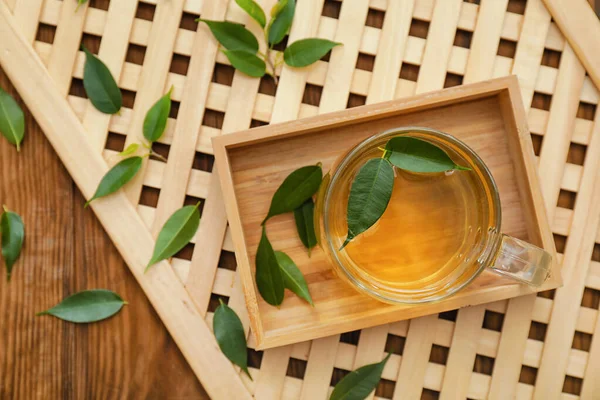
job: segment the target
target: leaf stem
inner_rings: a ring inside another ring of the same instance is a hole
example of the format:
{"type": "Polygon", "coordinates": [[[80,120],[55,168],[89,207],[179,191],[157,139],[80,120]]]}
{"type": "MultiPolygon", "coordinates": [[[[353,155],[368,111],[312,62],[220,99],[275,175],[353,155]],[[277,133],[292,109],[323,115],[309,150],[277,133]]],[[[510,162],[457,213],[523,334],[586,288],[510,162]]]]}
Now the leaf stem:
{"type": "Polygon", "coordinates": [[[263,57],[268,66],[270,67],[272,72],[270,75],[267,71],[267,75],[268,74],[273,78],[275,85],[278,85],[278,79],[276,75],[276,69],[271,60],[270,57],[271,48],[268,48],[265,54],[260,53],[263,57]]]}
{"type": "Polygon", "coordinates": [[[150,151],[149,156],[153,157],[157,159],[166,163],[169,160],[163,156],[157,153],[153,150],[150,147],[150,151]]]}

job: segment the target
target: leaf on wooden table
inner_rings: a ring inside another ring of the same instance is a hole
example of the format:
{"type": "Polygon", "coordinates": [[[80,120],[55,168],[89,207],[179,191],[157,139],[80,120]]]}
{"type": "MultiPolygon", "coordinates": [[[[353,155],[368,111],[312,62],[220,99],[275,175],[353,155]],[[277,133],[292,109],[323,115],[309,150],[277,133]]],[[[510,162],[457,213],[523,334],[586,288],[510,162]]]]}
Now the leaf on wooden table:
{"type": "Polygon", "coordinates": [[[103,289],[94,289],[92,290],[86,290],[72,295],[66,298],[56,306],[45,311],[41,312],[35,315],[51,315],[66,321],[76,323],[88,323],[100,321],[110,317],[114,315],[122,309],[123,305],[127,304],[119,295],[114,292],[103,289]]]}
{"type": "Polygon", "coordinates": [[[84,68],[83,85],[88,97],[96,109],[107,114],[115,114],[119,112],[122,106],[122,94],[115,80],[110,71],[104,63],[86,48],[81,46],[86,56],[86,60],[84,68]]]}
{"type": "Polygon", "coordinates": [[[284,60],[286,64],[292,67],[304,67],[312,64],[319,60],[329,52],[332,48],[342,44],[325,39],[313,38],[308,39],[298,40],[286,48],[284,52],[284,60]]]}
{"type": "Polygon", "coordinates": [[[301,206],[307,199],[312,197],[319,188],[322,180],[322,169],[320,164],[316,165],[306,166],[296,170],[286,177],[273,196],[268,213],[262,223],[263,224],[273,216],[292,211],[301,206]]]}
{"type": "Polygon", "coordinates": [[[145,117],[143,125],[143,135],[151,144],[160,139],[165,130],[171,108],[171,94],[173,90],[172,86],[169,91],[156,102],[148,111],[145,117]]]}
{"type": "Polygon", "coordinates": [[[254,54],[258,51],[259,46],[256,37],[251,32],[241,25],[225,21],[218,21],[206,20],[200,18],[196,21],[200,21],[206,23],[218,42],[226,49],[232,51],[245,51],[254,54]]]}
{"type": "Polygon", "coordinates": [[[298,296],[308,302],[312,307],[314,304],[305,279],[301,271],[290,257],[286,253],[279,251],[275,251],[276,260],[281,270],[285,288],[289,289],[298,296]]]}
{"type": "Polygon", "coordinates": [[[381,362],[367,365],[359,368],[347,375],[337,383],[331,395],[330,400],[363,400],[376,388],[381,378],[384,367],[392,353],[389,353],[381,362]]]}
{"type": "Polygon", "coordinates": [[[15,145],[18,152],[20,149],[20,145],[24,137],[25,131],[24,113],[19,105],[12,97],[1,88],[0,89],[0,132],[11,144],[15,145]]]}
{"type": "Polygon", "coordinates": [[[430,173],[443,172],[454,169],[459,170],[471,170],[470,168],[457,165],[448,155],[444,150],[429,142],[417,138],[406,136],[400,136],[392,138],[388,141],[385,148],[386,152],[385,156],[393,165],[404,170],[421,173],[430,173]]]}
{"type": "Polygon", "coordinates": [[[118,153],[119,156],[124,157],[131,155],[135,153],[136,153],[139,148],[139,144],[137,143],[132,143],[125,149],[122,152],[118,153]]]}
{"type": "Polygon", "coordinates": [[[194,206],[185,206],[174,212],[164,224],[157,238],[152,257],[147,266],[146,271],[157,262],[170,258],[186,246],[195,235],[199,225],[200,221],[199,203],[194,206]]]}
{"type": "Polygon", "coordinates": [[[257,250],[256,259],[256,283],[262,298],[270,305],[278,306],[282,303],[284,296],[284,283],[282,273],[271,244],[268,239],[265,226],[263,226],[261,239],[257,250]]]}
{"type": "Polygon", "coordinates": [[[260,5],[253,0],[235,0],[238,5],[249,15],[263,28],[265,27],[266,23],[266,17],[264,12],[260,5]]]}
{"type": "Polygon", "coordinates": [[[272,16],[271,20],[267,29],[268,45],[272,47],[280,43],[288,33],[291,27],[295,12],[296,0],[286,0],[284,1],[280,1],[281,5],[275,5],[271,12],[272,16]]]}
{"type": "Polygon", "coordinates": [[[224,355],[233,363],[239,366],[248,376],[252,381],[252,377],[249,372],[247,362],[247,344],[245,331],[241,321],[233,309],[232,309],[219,298],[220,306],[214,311],[213,324],[213,331],[219,346],[224,355]]]}
{"type": "Polygon", "coordinates": [[[4,211],[0,217],[0,227],[1,251],[7,271],[7,281],[10,281],[13,267],[20,255],[25,235],[23,221],[19,215],[10,211],[4,206],[4,211]]]}
{"type": "Polygon", "coordinates": [[[232,51],[224,50],[223,52],[227,57],[234,68],[242,72],[251,77],[261,77],[265,75],[266,71],[266,66],[265,62],[254,54],[243,51],[232,51]]]}
{"type": "Polygon", "coordinates": [[[294,210],[294,216],[298,234],[303,244],[308,250],[309,258],[311,253],[311,249],[317,244],[317,241],[314,224],[314,209],[315,205],[313,199],[310,198],[299,207],[294,210]]]}
{"type": "Polygon", "coordinates": [[[381,158],[376,158],[368,161],[361,167],[352,184],[349,197],[347,209],[348,235],[340,249],[341,250],[354,238],[368,229],[379,220],[385,211],[389,202],[393,190],[394,176],[393,168],[388,160],[381,158]]]}
{"type": "Polygon", "coordinates": [[[93,201],[99,198],[112,194],[122,187],[132,179],[140,169],[143,160],[142,157],[135,156],[133,157],[127,158],[121,161],[110,169],[101,180],[95,193],[91,199],[85,204],[85,208],[93,201]]]}

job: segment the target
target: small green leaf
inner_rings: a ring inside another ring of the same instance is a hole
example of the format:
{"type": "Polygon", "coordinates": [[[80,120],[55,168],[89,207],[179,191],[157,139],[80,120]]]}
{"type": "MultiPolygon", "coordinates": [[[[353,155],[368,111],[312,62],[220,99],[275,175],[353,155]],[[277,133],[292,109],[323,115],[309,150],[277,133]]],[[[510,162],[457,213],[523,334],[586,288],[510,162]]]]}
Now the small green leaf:
{"type": "Polygon", "coordinates": [[[45,311],[40,312],[35,315],[51,315],[66,321],[76,323],[88,323],[100,321],[110,317],[114,315],[122,309],[123,305],[128,304],[119,295],[114,292],[103,289],[92,289],[83,291],[72,295],[66,298],[56,306],[45,311]]]}
{"type": "Polygon", "coordinates": [[[368,397],[371,392],[376,389],[381,377],[384,367],[391,355],[390,352],[381,362],[367,365],[359,368],[347,375],[337,383],[330,397],[330,400],[362,400],[368,397]]]}
{"type": "Polygon", "coordinates": [[[23,139],[25,132],[24,114],[17,102],[7,93],[0,87],[0,132],[11,144],[15,145],[18,152],[20,149],[20,145],[23,139]]]}
{"type": "Polygon", "coordinates": [[[280,0],[271,8],[270,15],[272,19],[276,18],[281,12],[287,6],[288,0],[280,0]]]}
{"type": "Polygon", "coordinates": [[[139,170],[142,164],[142,157],[135,156],[133,157],[127,158],[121,161],[109,170],[101,180],[95,193],[91,199],[86,203],[86,207],[93,201],[97,199],[111,194],[118,190],[131,180],[139,170]]]}
{"type": "Polygon", "coordinates": [[[194,206],[185,206],[174,212],[164,224],[158,236],[152,257],[147,266],[146,271],[157,262],[170,258],[186,246],[195,235],[200,222],[199,203],[194,206]]]}
{"type": "Polygon", "coordinates": [[[266,69],[266,65],[264,61],[253,54],[243,51],[230,51],[224,50],[223,52],[227,57],[231,63],[234,68],[239,70],[249,76],[254,77],[260,77],[264,76],[266,69]]]}
{"type": "Polygon", "coordinates": [[[430,173],[443,172],[454,169],[461,170],[470,170],[470,168],[459,166],[439,147],[427,141],[407,136],[398,136],[389,140],[385,147],[386,151],[385,157],[394,165],[399,168],[409,171],[423,173],[430,173]]]}
{"type": "Polygon", "coordinates": [[[307,284],[302,273],[292,259],[285,253],[280,251],[276,251],[275,254],[277,262],[281,270],[285,288],[289,289],[298,296],[308,302],[312,306],[314,306],[307,284]]]}
{"type": "Polygon", "coordinates": [[[245,331],[241,321],[233,309],[232,309],[219,298],[220,305],[215,311],[213,319],[213,331],[220,349],[229,360],[240,367],[248,376],[252,381],[252,377],[249,372],[247,362],[247,345],[245,331]]]}
{"type": "Polygon", "coordinates": [[[125,149],[122,152],[118,153],[119,156],[124,157],[131,155],[135,153],[136,153],[139,148],[140,145],[137,143],[132,143],[125,149]]]}
{"type": "Polygon", "coordinates": [[[271,244],[268,239],[266,233],[266,228],[263,226],[262,234],[257,251],[256,258],[256,282],[259,292],[264,300],[271,305],[278,306],[282,303],[284,296],[284,283],[282,273],[271,244]]]}
{"type": "Polygon", "coordinates": [[[283,182],[279,187],[273,196],[268,214],[262,223],[264,224],[267,220],[273,216],[292,211],[301,206],[306,200],[314,195],[319,188],[322,178],[322,169],[320,165],[313,165],[300,168],[292,172],[283,182]]]}
{"type": "Polygon", "coordinates": [[[294,215],[298,234],[303,244],[308,250],[308,254],[310,258],[311,249],[317,244],[317,242],[314,225],[314,209],[315,205],[313,199],[311,197],[299,207],[294,210],[294,215]]]}
{"type": "Polygon", "coordinates": [[[206,23],[217,40],[225,49],[232,51],[245,51],[254,54],[258,51],[259,46],[256,37],[251,32],[241,25],[225,21],[214,21],[202,19],[197,20],[206,23]]]}
{"type": "Polygon", "coordinates": [[[166,95],[161,97],[148,111],[145,117],[143,125],[143,136],[151,143],[156,142],[164,133],[171,108],[171,95],[173,88],[172,86],[166,95]]]}
{"type": "MultiPolygon", "coordinates": [[[[272,9],[272,14],[276,14],[272,18],[267,29],[268,44],[271,48],[282,41],[288,33],[291,27],[295,12],[296,0],[286,0],[279,3],[285,3],[280,6],[282,8],[274,11],[272,9]]],[[[275,7],[280,8],[276,4],[275,7]]]]}
{"type": "Polygon", "coordinates": [[[329,52],[332,48],[342,44],[325,39],[311,38],[296,41],[286,48],[284,52],[284,60],[286,64],[292,67],[304,67],[310,65],[319,60],[329,52]]]}
{"type": "Polygon", "coordinates": [[[393,168],[389,161],[382,158],[376,158],[368,161],[363,165],[354,179],[351,188],[348,203],[347,210],[348,232],[347,237],[340,249],[341,250],[354,238],[368,229],[379,220],[385,211],[389,202],[393,190],[394,176],[393,168]]]}
{"type": "Polygon", "coordinates": [[[10,211],[4,205],[4,211],[0,217],[1,251],[7,271],[7,281],[10,281],[13,267],[20,255],[25,235],[23,221],[19,215],[10,211]]]}
{"type": "Polygon", "coordinates": [[[253,0],[236,0],[236,3],[249,15],[263,28],[265,27],[266,23],[266,17],[264,12],[262,8],[253,0]]]}
{"type": "Polygon", "coordinates": [[[82,5],[86,3],[87,3],[88,0],[77,0],[77,8],[76,6],[75,12],[77,12],[82,5]]]}
{"type": "Polygon", "coordinates": [[[88,97],[96,109],[107,114],[114,114],[118,113],[122,106],[122,94],[115,80],[110,71],[103,62],[83,46],[81,46],[86,56],[86,60],[84,68],[84,75],[83,80],[84,88],[88,97]]]}

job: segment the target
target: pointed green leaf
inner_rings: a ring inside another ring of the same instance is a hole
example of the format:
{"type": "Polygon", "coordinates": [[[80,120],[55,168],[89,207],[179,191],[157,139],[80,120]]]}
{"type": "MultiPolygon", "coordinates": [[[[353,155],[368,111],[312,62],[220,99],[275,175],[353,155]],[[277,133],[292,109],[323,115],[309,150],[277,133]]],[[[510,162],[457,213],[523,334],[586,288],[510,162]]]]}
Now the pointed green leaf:
{"type": "Polygon", "coordinates": [[[454,169],[461,170],[470,170],[470,168],[458,166],[441,148],[427,141],[407,136],[399,136],[390,139],[386,145],[386,158],[394,165],[399,168],[409,171],[423,173],[428,173],[443,172],[454,169]]]}
{"type": "Polygon", "coordinates": [[[24,137],[25,131],[24,113],[16,101],[0,87],[0,132],[11,144],[15,145],[18,152],[20,149],[20,145],[24,137]]]}
{"type": "Polygon", "coordinates": [[[256,282],[259,292],[264,300],[271,305],[278,306],[282,303],[284,296],[284,283],[282,274],[274,252],[266,234],[266,228],[263,226],[262,234],[257,251],[256,258],[256,282]]]}
{"type": "Polygon", "coordinates": [[[286,48],[284,52],[284,60],[286,64],[292,67],[304,67],[310,65],[319,60],[329,52],[332,48],[342,44],[325,39],[311,38],[296,41],[286,48]]]}
{"type": "Polygon", "coordinates": [[[133,157],[127,158],[121,161],[109,170],[101,180],[95,193],[91,199],[86,203],[86,207],[93,201],[97,199],[111,194],[118,190],[131,180],[139,170],[142,164],[142,157],[135,156],[133,157]]]}
{"type": "Polygon", "coordinates": [[[390,200],[393,188],[394,178],[394,173],[392,165],[386,160],[381,158],[369,160],[363,165],[354,179],[351,188],[348,203],[347,210],[348,232],[347,237],[340,250],[344,248],[351,240],[368,229],[379,220],[385,211],[390,200]]]}
{"type": "Polygon", "coordinates": [[[174,212],[164,224],[158,236],[152,257],[147,266],[146,271],[157,262],[170,258],[186,246],[195,235],[199,225],[200,221],[199,203],[194,206],[185,206],[174,212]]]}
{"type": "Polygon", "coordinates": [[[245,331],[241,321],[233,309],[219,299],[221,305],[214,311],[213,324],[213,331],[219,346],[224,355],[233,363],[239,366],[248,376],[252,381],[252,377],[249,372],[247,362],[247,345],[245,331]]]}
{"type": "Polygon", "coordinates": [[[236,3],[249,15],[263,28],[265,27],[266,23],[266,17],[264,12],[262,8],[253,0],[236,0],[236,3]]]}
{"type": "Polygon", "coordinates": [[[114,114],[118,113],[122,106],[122,94],[115,80],[110,71],[102,61],[84,47],[82,47],[86,57],[83,80],[84,88],[88,97],[96,109],[107,114],[114,114]]]}
{"type": "Polygon", "coordinates": [[[296,0],[286,0],[282,5],[278,7],[278,9],[271,13],[276,15],[271,20],[267,29],[267,34],[269,46],[272,47],[280,43],[288,33],[291,27],[295,12],[296,0]]]}
{"type": "Polygon", "coordinates": [[[25,235],[23,222],[21,218],[18,214],[7,210],[6,206],[4,206],[4,211],[0,217],[1,251],[7,271],[7,281],[10,281],[13,267],[20,255],[25,235]]]}
{"type": "Polygon", "coordinates": [[[362,400],[368,397],[371,392],[376,389],[381,377],[384,367],[391,355],[391,352],[380,363],[371,364],[361,367],[347,375],[337,383],[331,395],[330,400],[362,400]]]}
{"type": "Polygon", "coordinates": [[[225,49],[232,51],[245,51],[254,54],[258,51],[259,46],[256,37],[251,32],[241,25],[225,21],[215,21],[200,19],[197,20],[206,23],[217,40],[225,49]]]}
{"type": "Polygon", "coordinates": [[[279,187],[273,196],[269,211],[263,223],[273,216],[292,211],[301,206],[306,200],[314,195],[319,188],[322,178],[322,169],[320,165],[313,165],[300,168],[292,172],[283,182],[279,187]]]}
{"type": "Polygon", "coordinates": [[[135,153],[136,153],[139,148],[139,144],[137,143],[132,143],[125,149],[122,152],[118,153],[119,156],[124,157],[131,155],[135,153]]]}
{"type": "Polygon", "coordinates": [[[277,262],[281,270],[285,288],[289,289],[298,296],[308,302],[312,306],[314,306],[306,281],[301,271],[290,257],[285,253],[280,251],[276,251],[275,254],[277,262]]]}
{"type": "Polygon", "coordinates": [[[288,0],[280,0],[271,8],[270,15],[272,19],[276,18],[285,8],[287,6],[288,0]]]}
{"type": "Polygon", "coordinates": [[[231,63],[234,68],[239,70],[249,76],[254,77],[261,77],[265,75],[266,69],[266,65],[264,61],[255,55],[244,51],[229,51],[225,50],[223,52],[227,57],[231,63]]]}
{"type": "Polygon", "coordinates": [[[299,207],[294,210],[294,215],[298,234],[303,244],[308,250],[309,258],[311,250],[317,243],[314,224],[314,209],[315,205],[313,199],[310,198],[299,207]]]}
{"type": "Polygon", "coordinates": [[[161,97],[148,111],[145,117],[143,125],[143,136],[151,143],[156,142],[164,133],[171,108],[171,95],[173,88],[172,86],[166,95],[161,97]]]}
{"type": "Polygon", "coordinates": [[[66,298],[56,306],[45,311],[41,312],[35,315],[51,315],[66,321],[76,323],[88,323],[100,321],[110,317],[114,315],[122,309],[123,305],[127,304],[119,295],[112,291],[101,289],[94,289],[92,290],[86,290],[72,295],[66,298]]]}

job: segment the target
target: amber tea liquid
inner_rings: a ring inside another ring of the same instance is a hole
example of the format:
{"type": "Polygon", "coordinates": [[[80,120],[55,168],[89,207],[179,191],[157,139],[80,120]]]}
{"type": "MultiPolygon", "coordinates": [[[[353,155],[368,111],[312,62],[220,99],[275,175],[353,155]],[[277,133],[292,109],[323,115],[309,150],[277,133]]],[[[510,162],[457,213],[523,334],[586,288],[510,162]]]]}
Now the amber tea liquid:
{"type": "MultiPolygon", "coordinates": [[[[385,212],[378,222],[368,230],[354,239],[339,255],[354,273],[375,285],[394,291],[438,290],[445,285],[456,284],[458,279],[472,279],[473,273],[464,273],[470,269],[475,271],[480,265],[476,258],[487,245],[486,240],[488,230],[493,226],[497,211],[493,207],[490,190],[482,183],[480,167],[459,148],[440,137],[419,133],[408,135],[427,140],[444,149],[458,165],[471,167],[472,171],[455,171],[431,174],[412,173],[395,168],[395,179],[392,197],[385,212]]],[[[383,147],[390,136],[371,146],[355,158],[339,178],[339,182],[332,193],[328,217],[331,237],[341,244],[347,235],[346,215],[349,192],[354,177],[362,165],[372,158],[381,156],[383,152],[376,147],[383,147]]]]}

